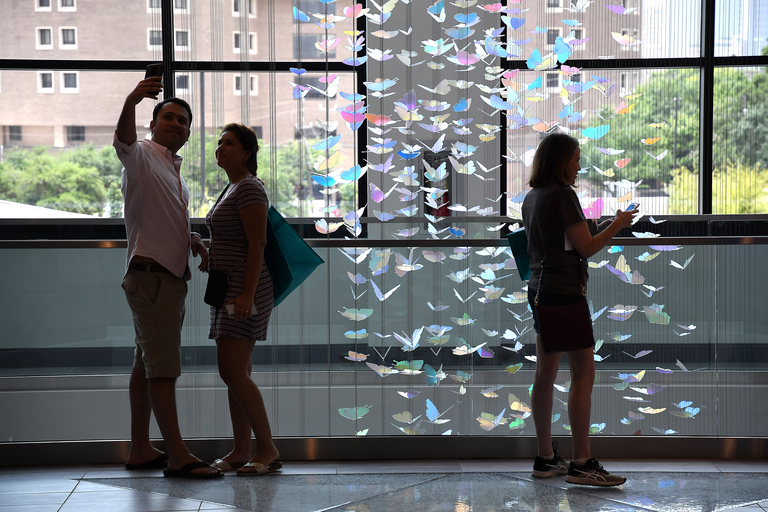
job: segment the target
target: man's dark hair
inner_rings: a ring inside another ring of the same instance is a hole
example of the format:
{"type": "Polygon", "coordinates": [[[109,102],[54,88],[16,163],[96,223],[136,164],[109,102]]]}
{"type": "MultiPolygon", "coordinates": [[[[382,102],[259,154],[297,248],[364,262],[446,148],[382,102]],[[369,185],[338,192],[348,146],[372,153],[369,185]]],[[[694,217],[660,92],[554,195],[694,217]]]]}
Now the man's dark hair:
{"type": "Polygon", "coordinates": [[[169,103],[175,103],[181,106],[186,109],[189,115],[189,121],[190,127],[192,122],[192,113],[190,105],[184,100],[176,97],[171,97],[164,100],[156,104],[153,110],[153,121],[157,122],[158,113],[159,113],[163,106],[169,103]]]}

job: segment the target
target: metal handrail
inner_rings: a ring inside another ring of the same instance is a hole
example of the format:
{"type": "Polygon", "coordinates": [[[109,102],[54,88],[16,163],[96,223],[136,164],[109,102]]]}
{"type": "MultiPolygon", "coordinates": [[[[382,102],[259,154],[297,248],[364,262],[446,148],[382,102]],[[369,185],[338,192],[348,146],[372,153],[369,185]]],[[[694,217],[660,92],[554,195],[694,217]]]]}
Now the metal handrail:
{"type": "MultiPolygon", "coordinates": [[[[395,247],[444,247],[448,248],[461,247],[498,247],[507,245],[507,238],[489,239],[378,239],[305,239],[309,246],[320,248],[395,247]]],[[[661,237],[651,238],[619,237],[613,238],[612,245],[639,246],[695,245],[706,246],[745,245],[768,245],[768,236],[693,236],[689,237],[661,237]]],[[[93,249],[97,248],[106,249],[127,248],[127,240],[0,240],[0,249],[93,249]]]]}

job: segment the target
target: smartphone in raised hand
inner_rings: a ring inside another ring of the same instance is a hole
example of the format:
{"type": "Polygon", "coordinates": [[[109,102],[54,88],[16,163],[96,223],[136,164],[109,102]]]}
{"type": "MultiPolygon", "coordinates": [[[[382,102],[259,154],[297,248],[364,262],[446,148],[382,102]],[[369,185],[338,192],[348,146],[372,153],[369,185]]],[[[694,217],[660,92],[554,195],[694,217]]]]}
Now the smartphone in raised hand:
{"type": "Polygon", "coordinates": [[[626,209],[625,211],[630,211],[635,210],[639,207],[639,203],[635,202],[632,202],[634,203],[629,204],[626,209]]]}
{"type": "Polygon", "coordinates": [[[157,76],[162,78],[163,74],[163,63],[154,63],[147,66],[144,79],[157,76]]]}

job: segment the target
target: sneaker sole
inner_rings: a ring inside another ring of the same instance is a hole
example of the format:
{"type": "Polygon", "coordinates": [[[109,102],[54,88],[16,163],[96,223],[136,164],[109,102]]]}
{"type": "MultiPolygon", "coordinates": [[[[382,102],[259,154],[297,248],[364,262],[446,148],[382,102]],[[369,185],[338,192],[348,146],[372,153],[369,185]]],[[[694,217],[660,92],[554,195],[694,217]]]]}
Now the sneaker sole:
{"type": "Polygon", "coordinates": [[[626,482],[626,478],[623,478],[619,481],[615,481],[597,480],[593,478],[578,477],[576,476],[569,475],[565,477],[565,482],[579,485],[600,486],[617,486],[621,485],[626,482]]]}
{"type": "Polygon", "coordinates": [[[567,475],[567,470],[554,470],[552,471],[532,471],[531,476],[538,478],[549,478],[555,476],[567,475]]]}

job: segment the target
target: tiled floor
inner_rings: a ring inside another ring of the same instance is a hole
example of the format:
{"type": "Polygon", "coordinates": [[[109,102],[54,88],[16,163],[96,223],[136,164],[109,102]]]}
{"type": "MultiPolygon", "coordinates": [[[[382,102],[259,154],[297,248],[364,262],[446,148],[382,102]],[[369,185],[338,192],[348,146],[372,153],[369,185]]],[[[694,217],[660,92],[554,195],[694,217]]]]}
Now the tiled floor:
{"type": "Polygon", "coordinates": [[[248,478],[230,475],[211,481],[194,481],[163,478],[160,471],[128,472],[118,465],[20,468],[0,468],[0,512],[237,511],[344,511],[367,512],[431,511],[482,512],[497,511],[576,512],[617,511],[703,512],[725,510],[744,512],[768,512],[768,461],[654,461],[602,460],[609,471],[627,476],[627,482],[619,488],[599,488],[569,485],[562,477],[540,480],[530,478],[531,460],[463,460],[450,461],[286,462],[282,473],[248,478]]]}

